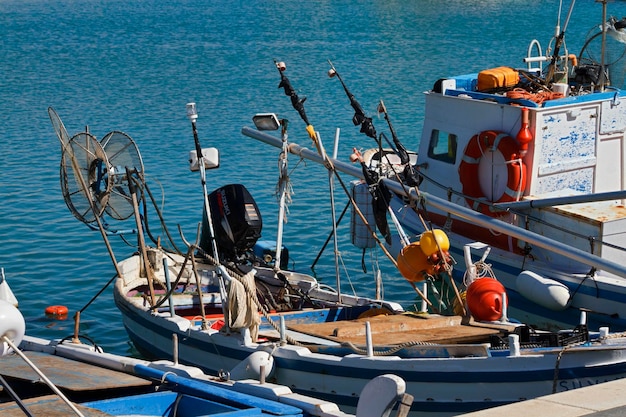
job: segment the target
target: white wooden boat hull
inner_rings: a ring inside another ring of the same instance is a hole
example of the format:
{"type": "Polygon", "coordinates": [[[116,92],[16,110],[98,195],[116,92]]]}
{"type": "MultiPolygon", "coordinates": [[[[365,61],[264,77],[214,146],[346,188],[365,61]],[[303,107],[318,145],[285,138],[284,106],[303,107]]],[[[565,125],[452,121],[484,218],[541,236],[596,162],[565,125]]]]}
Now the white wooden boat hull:
{"type": "Polygon", "coordinates": [[[244,342],[244,337],[238,332],[227,334],[211,329],[201,330],[200,321],[171,315],[167,309],[152,314],[147,307],[126,296],[129,288],[124,286],[124,279],[118,279],[114,292],[116,304],[122,313],[124,324],[131,339],[138,349],[157,357],[171,359],[173,352],[173,334],[178,338],[178,355],[183,362],[199,367],[212,373],[226,375],[254,352],[261,351],[271,354],[275,365],[267,374],[267,380],[290,387],[294,391],[335,402],[345,411],[353,411],[361,391],[368,381],[379,375],[392,373],[401,377],[407,382],[407,392],[415,397],[411,413],[454,415],[616,379],[626,377],[626,339],[615,339],[611,344],[529,349],[523,349],[521,356],[510,356],[508,352],[494,352],[480,356],[434,357],[369,356],[354,353],[343,356],[326,353],[317,353],[302,346],[282,345],[274,340],[261,343],[244,342]]]}

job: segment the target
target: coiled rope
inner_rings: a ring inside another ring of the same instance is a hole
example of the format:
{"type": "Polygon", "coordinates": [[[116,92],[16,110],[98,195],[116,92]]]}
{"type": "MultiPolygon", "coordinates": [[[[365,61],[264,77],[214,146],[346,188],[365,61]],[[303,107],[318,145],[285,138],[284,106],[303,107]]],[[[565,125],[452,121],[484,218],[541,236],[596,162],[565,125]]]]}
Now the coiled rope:
{"type": "Polygon", "coordinates": [[[523,99],[532,101],[539,104],[549,100],[559,99],[564,97],[564,94],[559,92],[545,91],[541,91],[537,93],[532,93],[520,88],[516,88],[506,93],[506,97],[512,99],[523,99]]]}
{"type": "MultiPolygon", "coordinates": [[[[373,356],[388,356],[394,354],[402,349],[413,346],[436,346],[439,344],[429,342],[415,341],[411,341],[409,342],[405,342],[396,346],[390,347],[387,349],[373,352],[373,356]]],[[[349,348],[356,353],[366,355],[367,351],[358,347],[351,342],[345,342],[340,344],[341,346],[349,348]]]]}

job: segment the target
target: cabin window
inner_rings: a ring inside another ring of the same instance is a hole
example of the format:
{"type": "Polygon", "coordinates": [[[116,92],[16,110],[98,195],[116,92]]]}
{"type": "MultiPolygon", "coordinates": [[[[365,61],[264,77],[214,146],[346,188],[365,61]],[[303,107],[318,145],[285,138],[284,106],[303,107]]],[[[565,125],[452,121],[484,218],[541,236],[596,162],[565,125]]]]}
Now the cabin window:
{"type": "Polygon", "coordinates": [[[436,129],[435,129],[432,131],[428,151],[428,155],[430,158],[452,164],[454,164],[456,160],[457,146],[457,135],[436,129]]]}

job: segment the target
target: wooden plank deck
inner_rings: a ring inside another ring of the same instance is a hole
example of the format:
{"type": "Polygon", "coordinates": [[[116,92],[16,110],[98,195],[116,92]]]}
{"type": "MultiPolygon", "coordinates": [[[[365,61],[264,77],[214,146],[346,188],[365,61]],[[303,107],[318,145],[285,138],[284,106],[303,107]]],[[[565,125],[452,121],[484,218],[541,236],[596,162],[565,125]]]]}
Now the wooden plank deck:
{"type": "Polygon", "coordinates": [[[500,334],[504,330],[510,330],[509,326],[484,326],[476,324],[462,325],[460,316],[415,315],[404,314],[400,315],[382,315],[347,321],[307,324],[298,324],[289,326],[289,329],[306,334],[338,342],[349,342],[359,345],[365,345],[366,322],[370,323],[373,345],[383,345],[388,346],[417,341],[441,344],[474,343],[481,343],[488,342],[490,336],[500,334]]]}
{"type": "MultiPolygon", "coordinates": [[[[28,411],[35,417],[60,417],[75,416],[74,411],[56,395],[49,395],[49,396],[27,399],[23,401],[28,411]]],[[[23,417],[26,415],[19,406],[14,402],[0,403],[0,415],[3,417],[23,417]]],[[[85,407],[80,405],[74,404],[77,409],[86,417],[110,417],[111,415],[92,408],[85,407]]]]}
{"type": "MultiPolygon", "coordinates": [[[[23,353],[58,387],[78,392],[131,387],[139,387],[152,385],[150,381],[127,374],[53,355],[37,352],[27,351],[23,353]]],[[[9,355],[0,358],[0,375],[28,381],[40,381],[39,377],[18,355],[9,355]]]]}

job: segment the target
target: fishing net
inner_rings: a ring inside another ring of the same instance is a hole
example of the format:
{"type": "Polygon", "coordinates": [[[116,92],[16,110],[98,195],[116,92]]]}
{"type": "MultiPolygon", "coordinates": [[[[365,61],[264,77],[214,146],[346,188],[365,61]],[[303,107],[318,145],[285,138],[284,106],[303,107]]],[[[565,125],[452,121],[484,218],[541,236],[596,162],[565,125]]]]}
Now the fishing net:
{"type": "Polygon", "coordinates": [[[605,75],[610,85],[620,88],[624,87],[626,71],[626,18],[618,20],[612,16],[605,24],[606,30],[606,36],[603,36],[602,25],[596,27],[589,31],[584,45],[579,55],[579,68],[585,68],[586,73],[585,76],[592,78],[600,78],[601,72],[601,65],[604,64],[605,68],[605,75]],[[605,38],[605,43],[604,48],[602,44],[603,38],[605,38]],[[601,55],[604,50],[604,63],[601,55]]]}

